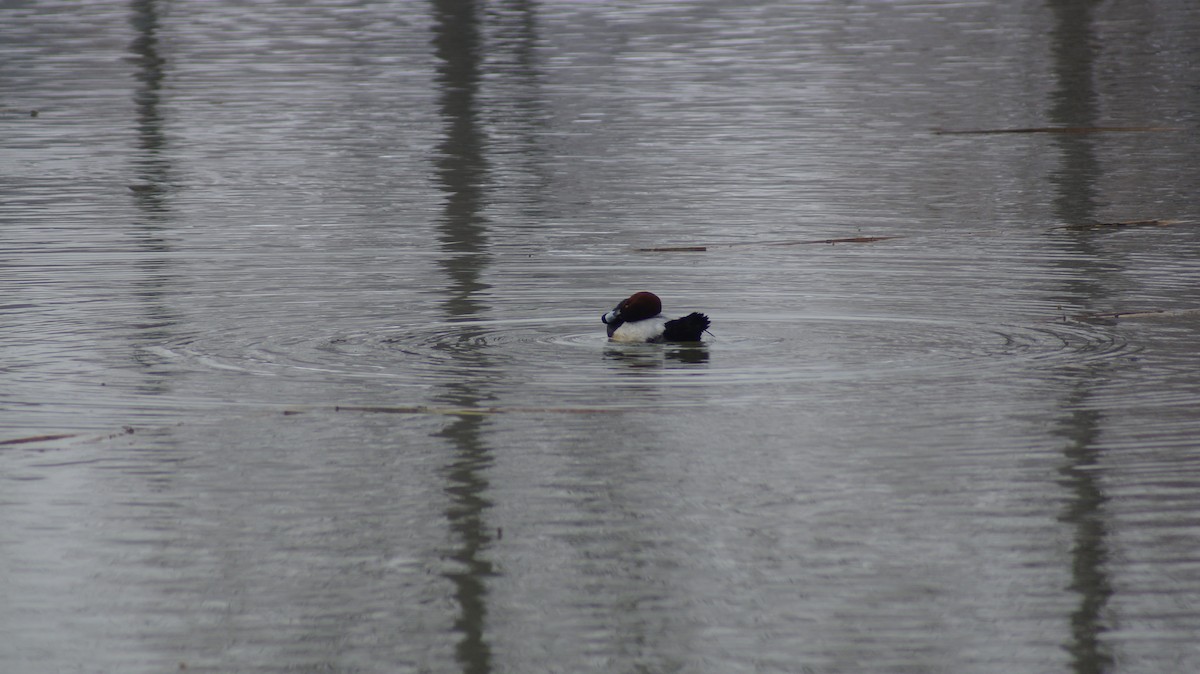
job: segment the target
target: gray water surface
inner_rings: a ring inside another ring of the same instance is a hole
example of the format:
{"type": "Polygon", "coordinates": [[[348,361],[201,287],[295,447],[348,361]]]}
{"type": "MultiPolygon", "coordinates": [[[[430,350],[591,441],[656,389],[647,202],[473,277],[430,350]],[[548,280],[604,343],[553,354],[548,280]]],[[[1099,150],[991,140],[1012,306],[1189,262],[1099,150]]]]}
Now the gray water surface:
{"type": "Polygon", "coordinates": [[[1193,2],[531,2],[169,2],[0,2],[0,671],[17,673],[304,672],[809,672],[813,673],[1182,672],[1200,670],[1200,304],[1200,7],[1193,2]],[[671,315],[705,311],[714,323],[703,345],[608,344],[599,315],[636,290],[658,292],[671,315]]]}

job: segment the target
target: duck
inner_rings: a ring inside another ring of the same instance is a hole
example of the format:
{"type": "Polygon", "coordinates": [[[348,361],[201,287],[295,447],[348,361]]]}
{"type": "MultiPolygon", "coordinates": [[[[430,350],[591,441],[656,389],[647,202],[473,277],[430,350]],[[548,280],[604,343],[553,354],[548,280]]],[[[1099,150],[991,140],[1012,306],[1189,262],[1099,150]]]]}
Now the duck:
{"type": "Polygon", "coordinates": [[[659,297],[652,292],[640,291],[619,302],[614,309],[602,315],[601,320],[606,326],[609,340],[619,342],[651,343],[672,342],[700,342],[711,321],[704,313],[694,312],[680,318],[669,320],[662,316],[662,303],[659,297]]]}

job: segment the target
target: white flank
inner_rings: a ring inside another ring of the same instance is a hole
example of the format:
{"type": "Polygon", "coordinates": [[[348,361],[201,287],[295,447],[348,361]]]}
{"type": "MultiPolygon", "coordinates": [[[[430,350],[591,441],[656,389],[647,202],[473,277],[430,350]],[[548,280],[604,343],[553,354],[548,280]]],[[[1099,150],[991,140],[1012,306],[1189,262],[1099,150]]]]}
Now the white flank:
{"type": "Polygon", "coordinates": [[[660,317],[655,317],[644,320],[624,323],[615,331],[611,338],[613,341],[626,342],[644,342],[661,336],[667,319],[660,317]]]}

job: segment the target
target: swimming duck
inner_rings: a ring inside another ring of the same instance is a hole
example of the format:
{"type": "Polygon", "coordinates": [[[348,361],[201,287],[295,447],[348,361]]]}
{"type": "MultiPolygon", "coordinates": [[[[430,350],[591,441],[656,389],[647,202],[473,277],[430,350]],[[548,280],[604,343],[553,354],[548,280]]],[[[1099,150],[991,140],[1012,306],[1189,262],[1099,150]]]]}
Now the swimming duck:
{"type": "Polygon", "coordinates": [[[661,316],[662,306],[661,300],[655,294],[643,291],[636,293],[620,302],[613,310],[602,315],[601,320],[607,327],[608,335],[611,341],[656,343],[661,342],[701,342],[702,334],[710,325],[710,319],[704,314],[695,312],[680,318],[668,320],[661,316]]]}

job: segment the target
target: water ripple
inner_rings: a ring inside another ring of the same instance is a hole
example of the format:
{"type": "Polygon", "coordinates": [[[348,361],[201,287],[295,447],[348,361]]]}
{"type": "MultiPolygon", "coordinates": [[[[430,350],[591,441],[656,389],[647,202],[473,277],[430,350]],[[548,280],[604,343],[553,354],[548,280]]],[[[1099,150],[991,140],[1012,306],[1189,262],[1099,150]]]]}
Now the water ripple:
{"type": "Polygon", "coordinates": [[[506,390],[568,398],[575,404],[593,397],[589,390],[614,385],[660,389],[695,388],[712,390],[770,385],[770,398],[780,397],[779,386],[794,386],[797,395],[810,394],[805,384],[896,379],[932,380],[974,378],[1022,368],[1071,368],[1133,355],[1138,349],[1108,327],[1073,322],[1032,324],[987,324],[946,319],[815,315],[726,315],[703,344],[633,345],[607,342],[600,326],[575,317],[436,321],[316,335],[233,333],[223,331],[196,335],[157,347],[157,354],[185,368],[222,370],[313,381],[386,379],[389,386],[432,388],[466,383],[483,387],[502,380],[506,390]]]}

